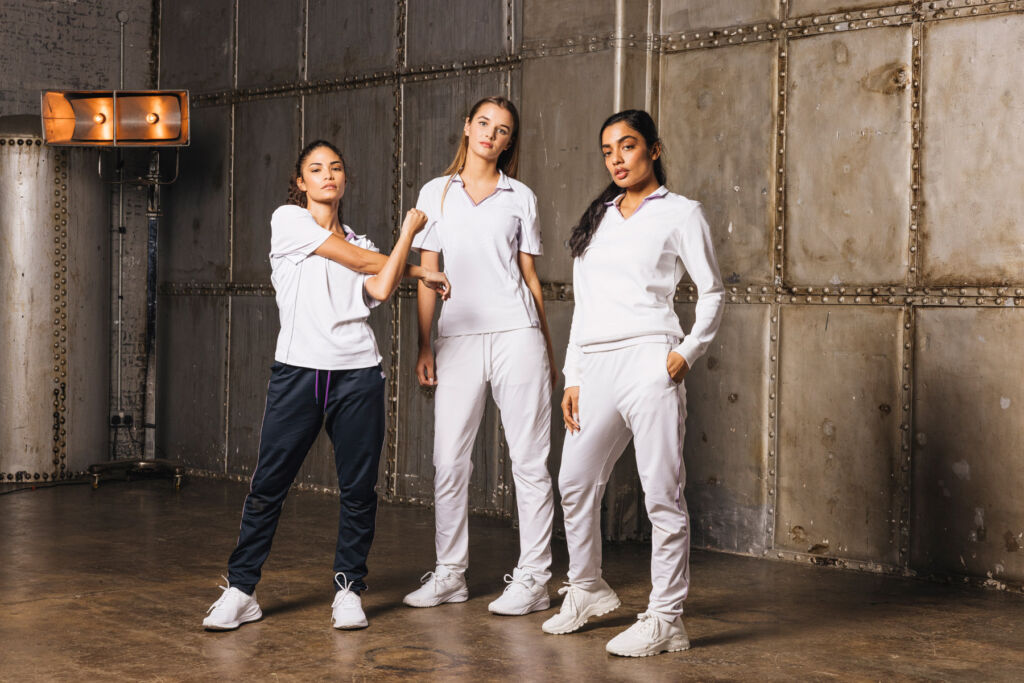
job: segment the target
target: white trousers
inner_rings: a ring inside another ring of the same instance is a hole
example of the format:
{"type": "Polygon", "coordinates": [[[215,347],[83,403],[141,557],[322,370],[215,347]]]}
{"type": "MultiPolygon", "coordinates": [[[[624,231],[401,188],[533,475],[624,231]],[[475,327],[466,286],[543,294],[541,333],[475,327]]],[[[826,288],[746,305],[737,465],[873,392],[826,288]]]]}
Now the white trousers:
{"type": "Polygon", "coordinates": [[[468,488],[472,469],[471,452],[484,410],[488,382],[499,410],[509,451],[516,494],[520,536],[519,567],[528,571],[542,584],[550,579],[551,550],[550,543],[553,520],[552,481],[546,465],[550,447],[551,393],[549,366],[543,334],[538,328],[524,328],[510,331],[439,338],[435,342],[437,385],[435,394],[434,477],[435,539],[437,563],[461,573],[468,567],[468,488]]]}
{"type": "Polygon", "coordinates": [[[669,621],[681,614],[689,583],[689,517],[683,493],[685,474],[682,455],[685,415],[685,388],[672,382],[665,365],[672,343],[643,343],[614,350],[582,354],[579,414],[580,432],[566,434],[559,478],[569,555],[569,581],[590,589],[601,577],[601,501],[612,469],[632,436],[634,442],[638,472],[645,496],[645,505],[652,525],[651,590],[648,609],[669,621]]]}

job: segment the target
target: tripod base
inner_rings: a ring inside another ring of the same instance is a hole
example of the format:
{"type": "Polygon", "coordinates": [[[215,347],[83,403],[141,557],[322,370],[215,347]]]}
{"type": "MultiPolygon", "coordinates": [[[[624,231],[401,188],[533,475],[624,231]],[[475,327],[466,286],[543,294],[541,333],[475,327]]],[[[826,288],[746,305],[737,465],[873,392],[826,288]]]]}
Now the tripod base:
{"type": "Polygon", "coordinates": [[[175,490],[181,489],[185,472],[185,467],[168,460],[158,459],[149,460],[139,459],[118,460],[90,465],[88,471],[93,480],[92,485],[93,489],[97,489],[102,477],[115,474],[122,475],[124,479],[131,480],[132,475],[160,476],[173,477],[175,490]]]}

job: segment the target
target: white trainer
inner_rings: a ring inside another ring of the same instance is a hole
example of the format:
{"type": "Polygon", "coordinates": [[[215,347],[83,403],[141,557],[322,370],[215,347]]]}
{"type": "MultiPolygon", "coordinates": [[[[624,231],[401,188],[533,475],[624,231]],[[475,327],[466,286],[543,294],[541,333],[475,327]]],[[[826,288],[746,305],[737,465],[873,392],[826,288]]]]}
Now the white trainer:
{"type": "Polygon", "coordinates": [[[592,617],[603,615],[619,607],[621,603],[618,597],[602,578],[598,585],[588,590],[569,582],[557,592],[565,595],[560,611],[542,624],[542,631],[551,634],[566,634],[578,630],[592,617]]]}
{"type": "Polygon", "coordinates": [[[428,572],[421,577],[422,587],[406,595],[403,600],[404,604],[413,607],[431,607],[446,603],[452,603],[465,602],[468,598],[468,589],[464,577],[461,573],[454,572],[444,565],[438,565],[433,572],[428,572]]]}
{"type": "Polygon", "coordinates": [[[488,605],[489,611],[495,614],[512,616],[523,615],[536,611],[547,610],[550,606],[550,601],[546,585],[538,583],[532,574],[516,566],[512,575],[506,574],[504,578],[507,585],[502,595],[488,605]]]}
{"type": "Polygon", "coordinates": [[[249,595],[238,589],[230,586],[226,577],[222,577],[228,585],[219,586],[223,592],[219,599],[211,605],[203,622],[204,628],[208,630],[232,630],[238,628],[241,624],[258,620],[262,617],[262,612],[254,595],[249,595]]]}
{"type": "Polygon", "coordinates": [[[334,581],[339,588],[332,603],[332,625],[334,629],[351,630],[365,628],[369,625],[361,605],[361,598],[358,593],[351,591],[351,581],[348,581],[344,573],[338,572],[335,576],[334,581]]]}
{"type": "Polygon", "coordinates": [[[606,650],[611,654],[627,657],[644,657],[662,653],[686,650],[690,645],[681,617],[676,617],[673,621],[669,622],[650,612],[645,612],[638,615],[638,621],[607,643],[606,650]]]}

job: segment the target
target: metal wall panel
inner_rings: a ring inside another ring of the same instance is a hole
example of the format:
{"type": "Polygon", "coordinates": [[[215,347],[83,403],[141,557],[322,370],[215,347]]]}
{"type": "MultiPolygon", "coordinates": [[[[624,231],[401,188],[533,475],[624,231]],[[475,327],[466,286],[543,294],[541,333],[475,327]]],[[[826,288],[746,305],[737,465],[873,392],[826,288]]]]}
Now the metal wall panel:
{"type": "MultiPolygon", "coordinates": [[[[463,137],[464,121],[472,105],[481,98],[494,95],[508,95],[508,72],[485,73],[413,83],[404,85],[402,168],[402,204],[405,209],[414,207],[420,190],[428,180],[441,175],[452,159],[463,137]]],[[[522,140],[520,153],[522,159],[529,151],[522,140]]]]}
{"type": "Polygon", "coordinates": [[[779,20],[779,0],[661,0],[661,32],[664,34],[779,20]]]}
{"type": "Polygon", "coordinates": [[[1019,492],[1024,489],[1024,424],[1021,418],[1024,401],[1024,356],[1020,353],[1024,330],[1024,313],[1018,308],[955,309],[923,308],[917,314],[915,355],[913,497],[911,566],[920,573],[961,574],[1020,583],[1024,578],[1024,523],[1019,492]]]}
{"type": "Polygon", "coordinates": [[[304,2],[282,2],[278,0],[241,0],[238,4],[238,87],[265,86],[269,84],[295,82],[300,76],[303,60],[304,2]]]}
{"type": "Polygon", "coordinates": [[[897,524],[898,505],[895,469],[900,450],[901,360],[903,341],[903,310],[897,307],[847,308],[835,306],[786,306],[781,310],[778,475],[775,547],[816,555],[867,560],[894,565],[898,559],[897,524]]]}
{"type": "MultiPolygon", "coordinates": [[[[884,7],[891,6],[898,3],[889,0],[790,0],[788,16],[793,17],[822,14],[850,10],[862,10],[874,7],[884,7]]],[[[859,11],[853,16],[860,17],[859,11]]]]}
{"type": "MultiPolygon", "coordinates": [[[[162,3],[160,22],[160,86],[167,88],[189,89],[195,93],[228,89],[234,85],[234,69],[235,15],[234,0],[175,0],[175,3],[162,3]]],[[[196,132],[202,127],[194,124],[193,128],[196,132]]],[[[111,60],[116,59],[116,53],[111,55],[111,60]]]]}
{"type": "Polygon", "coordinates": [[[521,162],[521,179],[536,192],[546,257],[539,260],[537,269],[542,281],[570,282],[572,269],[566,245],[573,226],[589,204],[610,181],[600,153],[599,126],[612,113],[613,99],[610,87],[596,89],[593,84],[605,82],[610,86],[610,72],[613,66],[612,51],[529,60],[523,66],[523,94],[521,110],[524,152],[521,162]]]}
{"type": "MultiPolygon", "coordinates": [[[[523,4],[523,34],[524,42],[551,40],[553,45],[561,43],[560,39],[571,38],[577,36],[597,36],[611,33],[615,27],[615,0],[589,0],[583,3],[576,0],[521,0],[523,4]]],[[[610,71],[605,71],[606,76],[610,79],[610,71]]]]}
{"type": "Polygon", "coordinates": [[[231,107],[217,107],[192,110],[192,146],[181,150],[179,179],[163,190],[164,218],[161,225],[159,257],[159,273],[162,280],[181,282],[185,281],[212,282],[227,280],[229,272],[228,186],[230,177],[231,107]]]}
{"type": "Polygon", "coordinates": [[[157,376],[158,394],[156,416],[157,456],[172,459],[191,467],[215,471],[224,471],[225,451],[225,380],[228,322],[227,297],[195,296],[161,296],[158,301],[157,346],[159,350],[157,376]]]}
{"type": "MultiPolygon", "coordinates": [[[[684,455],[687,477],[685,494],[691,516],[692,542],[694,546],[758,555],[766,549],[765,527],[768,502],[766,497],[769,401],[768,397],[770,305],[728,306],[717,335],[707,353],[686,376],[687,413],[684,455]]],[[[695,306],[687,304],[676,307],[684,330],[692,328],[695,306]]]]}
{"type": "Polygon", "coordinates": [[[776,50],[774,44],[766,43],[708,51],[689,51],[663,56],[659,110],[660,133],[665,143],[665,160],[670,189],[702,202],[711,228],[722,277],[728,283],[748,282],[765,283],[772,281],[771,234],[774,224],[774,152],[775,130],[773,121],[776,50]]]}
{"type": "Polygon", "coordinates": [[[270,237],[270,217],[274,209],[287,201],[289,179],[294,170],[294,163],[300,149],[300,111],[298,98],[279,98],[242,103],[236,106],[234,197],[232,244],[232,277],[235,282],[266,283],[270,277],[269,251],[270,237]]]}
{"type": "Polygon", "coordinates": [[[392,240],[392,201],[395,105],[392,87],[381,86],[369,88],[343,91],[307,97],[305,104],[305,142],[320,138],[331,141],[343,151],[347,173],[346,192],[343,201],[344,222],[360,234],[366,234],[384,251],[390,251],[392,240]]]}
{"type": "Polygon", "coordinates": [[[924,79],[924,203],[922,268],[927,283],[942,284],[1024,283],[1024,193],[1020,192],[1024,168],[1024,96],[1012,76],[1024,59],[1024,15],[1017,14],[940,23],[927,27],[924,43],[925,72],[940,76],[924,79]]]}
{"type": "Polygon", "coordinates": [[[272,297],[256,296],[235,296],[231,298],[227,442],[226,473],[250,476],[257,462],[259,442],[267,388],[280,324],[277,307],[272,297]]]}
{"type": "Polygon", "coordinates": [[[493,57],[510,53],[511,39],[511,29],[506,16],[512,11],[511,2],[480,2],[476,0],[413,0],[407,3],[408,36],[407,41],[407,60],[409,65],[435,65],[459,61],[493,57]]]}
{"type": "Polygon", "coordinates": [[[907,27],[873,31],[862,31],[803,39],[789,43],[786,172],[787,183],[785,277],[788,283],[875,284],[904,282],[909,263],[910,167],[910,130],[911,29],[907,27]]]}
{"type": "Polygon", "coordinates": [[[399,3],[374,0],[308,0],[308,78],[315,81],[348,75],[369,73],[395,69],[398,40],[397,26],[399,3]]]}

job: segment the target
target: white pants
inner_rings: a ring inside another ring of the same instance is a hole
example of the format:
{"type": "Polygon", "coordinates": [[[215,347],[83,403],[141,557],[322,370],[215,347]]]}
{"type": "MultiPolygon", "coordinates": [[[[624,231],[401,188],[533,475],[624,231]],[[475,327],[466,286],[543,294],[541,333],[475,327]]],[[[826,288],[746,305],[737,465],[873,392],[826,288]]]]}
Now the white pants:
{"type": "Polygon", "coordinates": [[[530,572],[538,582],[545,583],[550,579],[551,552],[550,543],[553,520],[552,481],[546,465],[550,447],[551,395],[549,364],[542,332],[535,327],[508,331],[439,338],[435,342],[437,385],[435,394],[434,495],[437,563],[461,573],[468,567],[468,487],[472,469],[471,452],[484,410],[486,385],[490,382],[493,397],[499,409],[510,456],[515,487],[520,534],[520,555],[517,566],[530,572]]]}
{"type": "Polygon", "coordinates": [[[670,620],[681,614],[689,583],[689,518],[683,493],[685,474],[682,455],[685,415],[685,388],[672,382],[665,366],[672,343],[647,343],[582,355],[579,414],[580,432],[566,434],[559,479],[569,555],[569,581],[590,589],[601,577],[601,501],[612,469],[632,436],[639,476],[645,495],[645,504],[652,525],[651,590],[648,610],[670,620]]]}

